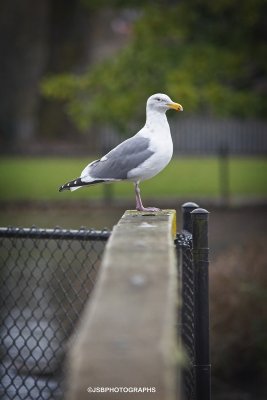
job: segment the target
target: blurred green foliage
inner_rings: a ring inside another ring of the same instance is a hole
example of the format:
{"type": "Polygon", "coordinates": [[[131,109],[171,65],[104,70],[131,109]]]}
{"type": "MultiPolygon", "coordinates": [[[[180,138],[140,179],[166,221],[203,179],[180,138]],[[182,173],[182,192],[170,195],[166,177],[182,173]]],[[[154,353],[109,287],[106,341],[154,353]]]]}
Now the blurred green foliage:
{"type": "MultiPolygon", "coordinates": [[[[66,101],[67,111],[79,128],[84,129],[95,123],[111,124],[122,131],[132,122],[144,117],[144,103],[151,94],[157,92],[166,92],[175,100],[183,104],[185,112],[212,115],[266,118],[267,112],[266,89],[267,85],[267,49],[266,45],[267,27],[265,20],[267,9],[267,2],[260,0],[243,0],[242,3],[229,0],[182,0],[178,2],[122,1],[114,1],[114,6],[129,7],[140,7],[141,15],[135,24],[130,43],[115,56],[90,68],[87,72],[79,76],[70,74],[52,76],[43,81],[42,90],[46,96],[66,101]]],[[[85,4],[90,4],[91,8],[104,7],[108,2],[91,2],[83,0],[85,4]]]]}

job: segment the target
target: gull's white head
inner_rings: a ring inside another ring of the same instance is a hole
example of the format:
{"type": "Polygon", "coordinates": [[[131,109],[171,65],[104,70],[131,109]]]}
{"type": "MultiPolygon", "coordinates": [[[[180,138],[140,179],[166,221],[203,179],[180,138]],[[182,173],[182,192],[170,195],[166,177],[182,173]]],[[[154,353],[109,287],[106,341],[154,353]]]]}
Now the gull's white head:
{"type": "Polygon", "coordinates": [[[159,93],[155,94],[154,94],[148,98],[147,103],[147,109],[150,110],[154,110],[165,113],[168,109],[173,109],[177,111],[183,111],[183,107],[179,104],[174,102],[170,99],[170,97],[165,94],[159,93]]]}

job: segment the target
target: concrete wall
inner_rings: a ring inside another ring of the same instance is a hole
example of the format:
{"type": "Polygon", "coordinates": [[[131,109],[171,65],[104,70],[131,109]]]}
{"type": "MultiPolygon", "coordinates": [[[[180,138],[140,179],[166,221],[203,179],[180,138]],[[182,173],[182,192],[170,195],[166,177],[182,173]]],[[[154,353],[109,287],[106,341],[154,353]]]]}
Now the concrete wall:
{"type": "Polygon", "coordinates": [[[177,333],[178,307],[179,303],[176,258],[173,240],[176,232],[175,219],[175,211],[167,210],[154,213],[142,213],[134,211],[127,211],[115,227],[106,248],[96,285],[80,321],[77,336],[72,344],[68,357],[68,400],[99,399],[114,399],[130,397],[134,399],[172,400],[179,399],[179,382],[180,372],[178,360],[181,360],[181,350],[177,342],[177,333]],[[127,391],[131,390],[131,396],[127,391]]]}

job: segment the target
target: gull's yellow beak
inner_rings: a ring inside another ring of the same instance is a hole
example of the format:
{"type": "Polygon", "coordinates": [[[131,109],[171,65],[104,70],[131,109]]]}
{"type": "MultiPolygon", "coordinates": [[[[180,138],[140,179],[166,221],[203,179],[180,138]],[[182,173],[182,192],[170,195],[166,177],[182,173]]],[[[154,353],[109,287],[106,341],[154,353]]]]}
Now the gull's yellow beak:
{"type": "Polygon", "coordinates": [[[171,109],[173,109],[177,111],[183,111],[183,109],[182,105],[181,105],[177,103],[173,102],[174,103],[168,103],[167,106],[171,109]]]}

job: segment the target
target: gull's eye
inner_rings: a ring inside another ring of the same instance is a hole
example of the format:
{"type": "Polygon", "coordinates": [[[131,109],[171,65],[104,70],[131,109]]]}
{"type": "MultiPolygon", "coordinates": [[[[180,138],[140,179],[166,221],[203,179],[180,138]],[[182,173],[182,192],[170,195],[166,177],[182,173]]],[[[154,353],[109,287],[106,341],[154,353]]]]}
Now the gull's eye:
{"type": "Polygon", "coordinates": [[[161,101],[161,98],[156,98],[157,101],[161,101]]]}

